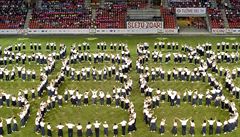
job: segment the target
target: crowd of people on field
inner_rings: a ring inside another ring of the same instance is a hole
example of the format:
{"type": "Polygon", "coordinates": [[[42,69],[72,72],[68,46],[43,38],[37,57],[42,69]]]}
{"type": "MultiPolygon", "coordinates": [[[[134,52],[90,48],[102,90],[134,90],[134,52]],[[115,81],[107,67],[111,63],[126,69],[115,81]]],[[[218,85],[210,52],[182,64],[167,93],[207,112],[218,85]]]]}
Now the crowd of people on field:
{"type": "MultiPolygon", "coordinates": [[[[52,129],[50,123],[47,124],[47,133],[45,133],[45,124],[44,119],[45,113],[58,105],[60,107],[62,107],[64,103],[71,102],[72,107],[87,106],[91,104],[94,105],[100,104],[101,105],[112,106],[110,105],[115,104],[115,108],[121,108],[129,112],[129,121],[124,121],[120,123],[122,127],[122,135],[125,135],[127,131],[130,134],[136,130],[136,114],[133,103],[130,101],[129,97],[131,93],[133,81],[127,77],[123,78],[120,77],[120,82],[124,85],[118,88],[114,86],[112,93],[108,92],[107,93],[102,90],[94,90],[86,91],[83,93],[79,92],[79,90],[67,89],[65,90],[64,95],[60,95],[57,90],[60,85],[65,79],[65,75],[63,75],[67,73],[66,67],[69,62],[68,58],[62,61],[63,66],[58,76],[54,81],[50,82],[49,86],[47,86],[48,98],[46,102],[42,102],[38,111],[35,123],[36,127],[36,132],[39,132],[43,136],[47,135],[52,137],[52,129]]],[[[71,137],[73,136],[73,129],[76,125],[77,129],[77,135],[82,137],[83,132],[81,124],[68,123],[64,125],[60,123],[60,124],[56,126],[58,130],[58,136],[63,136],[63,128],[64,126],[68,127],[68,136],[71,137]]],[[[86,127],[86,136],[92,136],[93,134],[92,127],[91,129],[92,125],[89,121],[86,127]]],[[[113,131],[114,137],[118,135],[118,124],[115,123],[113,126],[113,131]]],[[[108,126],[106,121],[103,125],[104,129],[104,134],[108,137],[108,126]]],[[[99,131],[100,123],[98,124],[94,123],[96,136],[99,136],[99,131]]],[[[124,74],[127,74],[128,71],[124,71],[127,69],[123,69],[124,74]]]]}
{"type": "Polygon", "coordinates": [[[0,108],[5,107],[5,106],[8,108],[13,107],[21,109],[21,112],[16,116],[10,116],[6,118],[0,118],[0,135],[1,137],[4,135],[5,135],[4,127],[6,124],[7,129],[6,133],[9,135],[13,133],[11,132],[17,132],[19,129],[19,124],[21,128],[25,127],[26,124],[28,119],[29,119],[30,113],[30,104],[27,98],[24,97],[28,96],[26,94],[22,95],[23,94],[19,93],[18,96],[13,95],[3,92],[1,92],[0,95],[0,108]]]}
{"type": "MultiPolygon", "coordinates": [[[[223,121],[213,118],[207,119],[206,117],[201,126],[202,128],[201,133],[204,137],[208,131],[209,135],[213,135],[215,133],[216,135],[225,134],[236,130],[238,123],[238,117],[239,115],[234,102],[226,98],[223,93],[223,85],[217,81],[213,74],[215,73],[221,77],[225,76],[226,81],[225,86],[238,100],[240,91],[239,88],[234,85],[232,81],[238,77],[240,77],[240,69],[237,68],[230,70],[219,65],[219,63],[225,62],[228,63],[237,63],[239,59],[238,48],[236,43],[232,44],[232,49],[230,49],[230,44],[225,42],[217,43],[217,49],[222,52],[214,52],[211,43],[200,44],[195,48],[186,45],[181,47],[176,42],[167,42],[169,43],[162,42],[154,43],[153,52],[150,52],[150,44],[146,43],[138,43],[137,48],[138,58],[136,62],[136,69],[139,74],[139,88],[142,95],[145,95],[144,108],[143,112],[144,116],[144,121],[149,127],[151,132],[155,132],[158,131],[162,136],[166,131],[165,127],[166,123],[166,119],[163,117],[157,127],[157,116],[154,115],[154,109],[160,107],[165,102],[169,102],[171,108],[175,106],[180,107],[182,103],[190,103],[193,107],[200,106],[214,106],[223,110],[228,110],[230,118],[223,121]],[[149,86],[147,82],[153,82],[159,79],[163,81],[165,80],[169,81],[176,80],[189,82],[200,81],[209,83],[212,88],[204,93],[196,91],[188,90],[181,92],[172,89],[164,90],[159,88],[155,89],[149,86]],[[191,69],[187,68],[175,67],[171,70],[165,70],[160,66],[163,62],[167,63],[171,62],[172,54],[174,64],[180,63],[184,65],[184,61],[188,61],[195,64],[195,68],[191,69]],[[149,67],[148,64],[152,59],[154,64],[160,64],[156,67],[149,67]],[[177,53],[170,54],[173,51],[177,51],[177,53]],[[162,59],[165,54],[165,61],[162,59]],[[209,125],[209,129],[207,130],[207,124],[209,125]],[[232,54],[228,52],[232,50],[232,54]],[[214,129],[215,124],[216,122],[216,128],[214,129]],[[202,58],[206,57],[206,60],[202,58]]],[[[181,124],[181,135],[186,135],[188,130],[190,135],[194,136],[196,132],[194,119],[190,118],[185,118],[181,119],[176,117],[174,120],[171,132],[176,137],[178,133],[178,120],[181,124]],[[187,130],[188,121],[190,121],[190,126],[187,130]]]]}
{"type": "MultiPolygon", "coordinates": [[[[102,123],[97,121],[94,123],[88,122],[84,131],[82,123],[60,123],[56,126],[46,122],[44,118],[47,112],[55,108],[64,106],[68,102],[74,107],[93,105],[105,105],[109,107],[114,105],[114,108],[121,108],[129,113],[129,120],[113,124],[112,128],[114,136],[118,136],[118,125],[120,124],[122,128],[122,135],[136,131],[136,114],[133,103],[131,102],[130,97],[133,86],[133,82],[131,78],[128,74],[132,69],[132,62],[127,43],[112,43],[100,42],[95,45],[98,52],[91,53],[92,45],[86,42],[79,44],[73,44],[70,48],[69,55],[67,55],[67,48],[65,44],[61,44],[58,52],[56,42],[45,43],[46,45],[32,42],[28,45],[21,43],[8,47],[3,50],[0,47],[0,65],[5,67],[0,67],[0,80],[9,81],[17,77],[25,81],[26,80],[36,79],[36,70],[26,70],[25,65],[27,63],[32,64],[32,62],[43,65],[40,70],[40,85],[35,89],[19,91],[18,97],[4,93],[0,93],[0,107],[4,106],[5,101],[7,106],[20,106],[22,98],[24,102],[24,113],[20,117],[20,123],[23,128],[28,118],[30,110],[28,100],[30,90],[32,99],[43,97],[45,91],[48,96],[47,101],[42,101],[35,120],[35,131],[43,136],[52,136],[53,129],[57,129],[57,133],[59,137],[63,136],[64,127],[68,128],[68,136],[72,137],[76,128],[77,136],[82,136],[84,132],[88,136],[93,136],[92,126],[94,126],[96,136],[100,135],[100,125],[102,125],[104,130],[104,135],[108,136],[109,121],[102,123]],[[58,89],[65,80],[67,76],[73,81],[104,81],[114,77],[116,81],[121,83],[121,87],[114,87],[112,91],[105,91],[105,89],[92,89],[81,92],[81,90],[69,88],[65,90],[63,94],[59,93],[58,89]],[[55,68],[56,61],[62,61],[62,66],[55,79],[49,81],[48,76],[52,73],[55,68]],[[15,67],[10,72],[5,66],[15,63],[20,64],[15,67]],[[101,69],[97,69],[94,65],[104,64],[109,62],[110,66],[105,66],[101,69]],[[39,52],[45,49],[51,51],[47,56],[39,52]],[[74,67],[85,62],[89,62],[90,66],[74,67]],[[29,56],[24,52],[29,48],[33,53],[29,56]],[[122,52],[114,54],[115,51],[122,52]],[[111,53],[107,52],[111,49],[111,53]]],[[[149,43],[137,43],[137,51],[136,70],[139,75],[139,85],[140,93],[145,96],[144,105],[144,122],[149,125],[150,131],[154,132],[158,129],[160,134],[164,134],[166,131],[165,127],[167,119],[162,118],[158,128],[157,117],[152,111],[163,103],[168,101],[171,107],[181,107],[181,103],[190,103],[193,107],[200,106],[213,106],[229,112],[230,118],[223,121],[215,118],[205,118],[201,126],[202,128],[201,133],[205,136],[208,130],[209,135],[233,132],[238,127],[238,113],[234,101],[227,99],[223,92],[223,88],[227,88],[236,99],[240,99],[240,88],[234,84],[234,80],[240,77],[240,68],[236,67],[231,70],[222,66],[221,63],[227,63],[230,65],[234,65],[239,62],[238,43],[229,43],[225,42],[217,43],[216,49],[218,52],[213,51],[214,47],[212,43],[197,44],[196,48],[185,44],[180,46],[178,42],[155,42],[152,48],[149,43]],[[160,88],[156,89],[149,86],[148,83],[158,81],[156,80],[190,82],[194,83],[203,82],[210,85],[213,89],[202,92],[187,90],[183,92],[173,89],[164,90],[160,88]],[[172,69],[166,69],[162,66],[163,62],[170,65],[182,64],[191,63],[195,68],[181,67],[175,67],[172,69]],[[214,76],[214,74],[225,78],[225,85],[222,85],[214,76]],[[158,67],[149,66],[151,61],[158,67]],[[207,124],[210,126],[207,131],[207,124]]],[[[190,122],[189,134],[193,136],[196,132],[194,119],[190,118],[184,118],[182,119],[175,117],[171,131],[173,135],[178,135],[178,121],[180,121],[182,128],[181,135],[186,135],[188,122],[190,122]]],[[[9,117],[6,121],[8,134],[19,129],[15,118],[9,117]]],[[[0,132],[3,136],[3,129],[1,126],[4,120],[0,120],[0,132]]],[[[196,123],[197,126],[201,124],[196,123]]]]}

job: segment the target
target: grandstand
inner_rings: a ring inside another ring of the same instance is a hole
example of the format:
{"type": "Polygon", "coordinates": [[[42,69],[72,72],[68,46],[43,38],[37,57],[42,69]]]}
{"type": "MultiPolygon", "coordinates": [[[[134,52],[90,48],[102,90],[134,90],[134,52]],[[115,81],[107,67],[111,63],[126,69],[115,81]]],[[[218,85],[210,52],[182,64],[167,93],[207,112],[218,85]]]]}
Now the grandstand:
{"type": "Polygon", "coordinates": [[[42,3],[41,7],[33,10],[32,16],[30,20],[29,28],[32,29],[54,29],[58,28],[62,29],[67,28],[71,29],[82,28],[88,28],[90,27],[92,22],[91,17],[91,11],[84,6],[84,0],[66,1],[45,0],[43,0],[42,3]]]}
{"type": "Polygon", "coordinates": [[[229,26],[229,28],[240,28],[240,8],[239,10],[240,6],[240,1],[236,0],[230,0],[230,5],[231,5],[230,7],[226,7],[225,10],[226,16],[229,26]]]}
{"type": "Polygon", "coordinates": [[[171,8],[167,8],[161,7],[161,14],[163,18],[164,22],[164,28],[169,29],[175,29],[177,27],[176,24],[176,18],[174,9],[171,8]]]}
{"type": "Polygon", "coordinates": [[[23,28],[25,23],[26,17],[28,10],[26,3],[25,4],[24,0],[20,0],[16,1],[12,0],[8,1],[4,0],[1,0],[0,3],[0,29],[18,29],[23,28]]]}
{"type": "Polygon", "coordinates": [[[208,8],[208,13],[210,21],[211,27],[212,28],[224,28],[224,22],[220,9],[214,9],[210,8],[209,10],[208,8]]]}
{"type": "Polygon", "coordinates": [[[200,137],[216,136],[229,137],[240,137],[239,119],[240,97],[240,0],[0,0],[0,116],[0,137],[129,137],[169,137],[173,136],[200,137]]]}
{"type": "MultiPolygon", "coordinates": [[[[41,0],[33,1],[29,0],[27,1],[21,0],[15,1],[11,0],[6,3],[5,0],[1,0],[1,17],[0,28],[2,29],[2,33],[6,32],[10,32],[14,33],[14,29],[25,29],[21,32],[35,32],[44,29],[43,33],[49,30],[55,31],[59,29],[77,30],[74,32],[83,32],[87,33],[86,29],[90,30],[87,32],[101,32],[95,30],[102,29],[116,29],[112,32],[120,31],[120,29],[126,29],[121,32],[130,32],[137,33],[137,30],[127,30],[127,22],[132,21],[143,21],[162,22],[162,29],[156,33],[179,33],[186,31],[186,32],[196,32],[219,33],[219,34],[228,33],[238,33],[240,16],[239,9],[240,5],[238,0],[228,0],[224,1],[214,0],[193,0],[195,1],[187,0],[151,0],[41,0]]],[[[155,33],[157,31],[150,30],[145,33],[155,33]]],[[[138,32],[144,32],[143,30],[138,32]]]]}
{"type": "Polygon", "coordinates": [[[107,3],[104,6],[104,8],[101,8],[97,9],[96,13],[95,26],[97,28],[107,29],[108,28],[115,28],[119,29],[121,28],[125,28],[126,25],[125,25],[127,14],[127,5],[123,4],[119,4],[107,3]]]}

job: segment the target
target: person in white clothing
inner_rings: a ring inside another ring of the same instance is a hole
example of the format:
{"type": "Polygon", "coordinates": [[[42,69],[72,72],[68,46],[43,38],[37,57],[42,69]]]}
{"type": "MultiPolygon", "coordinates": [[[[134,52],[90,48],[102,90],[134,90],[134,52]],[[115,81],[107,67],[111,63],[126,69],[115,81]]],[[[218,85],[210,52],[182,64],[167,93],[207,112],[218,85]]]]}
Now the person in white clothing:
{"type": "Polygon", "coordinates": [[[107,122],[105,121],[103,124],[104,132],[104,136],[107,137],[108,137],[108,130],[109,126],[107,122]]]}
{"type": "Polygon", "coordinates": [[[209,121],[208,119],[209,127],[209,135],[213,135],[213,126],[216,120],[213,120],[211,117],[209,121]]]}
{"type": "Polygon", "coordinates": [[[64,124],[63,126],[61,123],[55,127],[58,129],[58,137],[63,137],[63,132],[64,124]]]}
{"type": "Polygon", "coordinates": [[[68,137],[73,137],[73,127],[75,127],[75,125],[71,123],[67,123],[65,124],[68,128],[68,137]]]}
{"type": "Polygon", "coordinates": [[[186,135],[187,123],[191,118],[191,117],[188,119],[184,119],[186,118],[182,119],[176,118],[177,119],[181,122],[182,128],[182,135],[186,135]]]}
{"type": "Polygon", "coordinates": [[[88,137],[92,137],[93,133],[92,132],[92,128],[91,130],[92,126],[90,122],[88,122],[88,124],[86,126],[86,136],[88,137]]]}
{"type": "Polygon", "coordinates": [[[119,123],[122,127],[122,136],[125,136],[126,134],[126,129],[127,121],[123,120],[123,121],[119,123]]]}
{"type": "Polygon", "coordinates": [[[115,123],[114,122],[113,131],[114,137],[117,137],[118,135],[118,125],[115,123]]]}
{"type": "Polygon", "coordinates": [[[77,131],[77,137],[82,137],[83,136],[82,127],[81,123],[78,123],[77,127],[76,125],[77,131]]]}
{"type": "Polygon", "coordinates": [[[100,133],[99,126],[100,128],[101,123],[100,123],[97,121],[94,123],[93,124],[95,128],[95,131],[96,137],[99,137],[100,133]]]}
{"type": "Polygon", "coordinates": [[[52,129],[50,123],[48,123],[47,126],[47,135],[48,137],[52,137],[52,129]]]}
{"type": "Polygon", "coordinates": [[[3,119],[1,117],[0,122],[0,137],[3,137],[3,131],[4,133],[3,126],[3,119]]]}
{"type": "Polygon", "coordinates": [[[12,125],[12,117],[10,117],[6,119],[7,129],[7,134],[11,134],[12,132],[11,123],[12,125]]]}

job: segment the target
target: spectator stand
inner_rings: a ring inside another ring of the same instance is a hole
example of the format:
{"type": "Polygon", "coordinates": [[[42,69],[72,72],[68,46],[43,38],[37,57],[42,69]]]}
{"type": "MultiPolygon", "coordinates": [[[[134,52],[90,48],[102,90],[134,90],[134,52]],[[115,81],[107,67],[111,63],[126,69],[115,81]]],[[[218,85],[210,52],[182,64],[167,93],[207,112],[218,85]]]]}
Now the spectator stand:
{"type": "Polygon", "coordinates": [[[176,23],[175,12],[173,8],[165,8],[161,7],[160,10],[164,20],[164,28],[176,28],[176,23]]]}
{"type": "Polygon", "coordinates": [[[230,5],[232,6],[225,6],[225,12],[228,24],[229,24],[229,28],[232,29],[239,29],[240,27],[240,9],[239,11],[240,7],[240,1],[236,0],[230,0],[230,5]]]}
{"type": "Polygon", "coordinates": [[[58,1],[48,0],[44,0],[42,4],[42,8],[40,9],[34,9],[33,12],[31,20],[30,18],[30,23],[29,28],[34,29],[43,29],[41,28],[48,29],[67,29],[65,28],[72,29],[83,28],[87,28],[91,27],[92,22],[91,17],[91,9],[87,8],[84,7],[84,0],[66,1],[65,2],[60,0],[58,1]]]}
{"type": "Polygon", "coordinates": [[[0,0],[0,19],[0,29],[19,29],[24,27],[24,24],[26,17],[28,11],[27,6],[23,0],[14,1],[10,1],[0,0]]]}
{"type": "Polygon", "coordinates": [[[179,31],[184,32],[202,32],[204,33],[208,31],[208,25],[206,17],[207,16],[206,9],[208,7],[212,7],[212,3],[214,2],[210,1],[203,2],[199,0],[193,1],[181,1],[169,0],[169,6],[175,8],[172,8],[172,12],[175,13],[176,17],[176,23],[179,27],[179,31]]]}
{"type": "Polygon", "coordinates": [[[125,21],[126,23],[127,11],[127,5],[125,4],[116,4],[112,3],[108,2],[110,3],[105,3],[105,4],[104,8],[101,8],[97,9],[96,13],[95,28],[106,29],[114,28],[117,29],[121,29],[126,28],[125,21]]]}

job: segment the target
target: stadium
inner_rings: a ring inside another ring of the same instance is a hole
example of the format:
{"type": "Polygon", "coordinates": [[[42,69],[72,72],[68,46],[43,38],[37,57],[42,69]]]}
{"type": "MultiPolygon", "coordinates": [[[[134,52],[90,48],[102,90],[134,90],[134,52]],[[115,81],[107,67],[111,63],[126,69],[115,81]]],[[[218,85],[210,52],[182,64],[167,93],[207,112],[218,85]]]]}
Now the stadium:
{"type": "Polygon", "coordinates": [[[207,136],[240,137],[239,121],[240,97],[240,64],[239,60],[240,38],[240,0],[234,0],[0,0],[0,111],[0,137],[115,137],[119,136],[134,137],[149,137],[194,136],[198,137],[207,136]]]}

